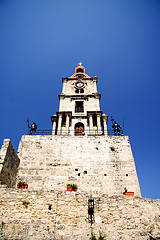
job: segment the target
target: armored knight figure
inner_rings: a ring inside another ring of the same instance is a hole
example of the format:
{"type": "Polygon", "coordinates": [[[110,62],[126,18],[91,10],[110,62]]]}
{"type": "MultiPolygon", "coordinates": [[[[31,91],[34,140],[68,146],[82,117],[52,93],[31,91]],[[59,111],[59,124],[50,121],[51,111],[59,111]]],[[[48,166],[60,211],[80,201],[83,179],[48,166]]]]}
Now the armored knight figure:
{"type": "Polygon", "coordinates": [[[28,122],[28,128],[30,128],[29,136],[30,135],[35,135],[36,129],[37,131],[37,126],[35,122],[33,122],[30,127],[28,122]]]}
{"type": "Polygon", "coordinates": [[[115,137],[118,133],[118,137],[119,136],[121,128],[121,126],[117,124],[116,120],[112,126],[113,129],[114,127],[114,131],[115,137]]]}

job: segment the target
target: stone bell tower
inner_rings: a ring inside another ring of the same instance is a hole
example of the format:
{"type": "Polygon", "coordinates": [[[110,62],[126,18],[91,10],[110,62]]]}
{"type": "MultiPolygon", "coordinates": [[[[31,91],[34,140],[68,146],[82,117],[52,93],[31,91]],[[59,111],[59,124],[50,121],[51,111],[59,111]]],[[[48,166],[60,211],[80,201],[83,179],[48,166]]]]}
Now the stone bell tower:
{"type": "Polygon", "coordinates": [[[98,78],[89,76],[85,73],[85,69],[80,62],[75,69],[75,73],[70,77],[62,78],[63,86],[62,92],[59,96],[60,103],[59,110],[55,115],[51,117],[53,128],[52,134],[55,135],[107,135],[107,125],[108,117],[100,110],[100,106],[99,102],[101,95],[97,91],[97,82],[98,78]]]}

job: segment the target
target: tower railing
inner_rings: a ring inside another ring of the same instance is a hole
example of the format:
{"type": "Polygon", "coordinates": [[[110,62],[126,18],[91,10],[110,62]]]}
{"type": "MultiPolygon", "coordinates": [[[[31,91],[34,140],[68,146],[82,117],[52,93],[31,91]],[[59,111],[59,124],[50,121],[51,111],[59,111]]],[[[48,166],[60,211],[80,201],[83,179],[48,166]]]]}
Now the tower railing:
{"type": "Polygon", "coordinates": [[[112,129],[110,129],[106,131],[91,130],[87,130],[82,132],[76,132],[73,130],[57,130],[56,132],[51,130],[37,130],[31,134],[27,133],[30,135],[60,135],[64,136],[68,135],[75,136],[73,135],[78,136],[99,136],[103,135],[108,136],[106,135],[111,136],[123,136],[123,131],[121,130],[115,134],[114,130],[112,129]]]}

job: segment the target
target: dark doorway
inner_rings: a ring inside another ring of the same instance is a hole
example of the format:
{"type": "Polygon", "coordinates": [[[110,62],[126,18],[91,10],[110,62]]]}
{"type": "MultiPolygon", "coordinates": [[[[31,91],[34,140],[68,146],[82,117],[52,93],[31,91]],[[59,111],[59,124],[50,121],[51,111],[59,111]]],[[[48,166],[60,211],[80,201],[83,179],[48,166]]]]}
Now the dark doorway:
{"type": "Polygon", "coordinates": [[[82,123],[78,123],[76,124],[75,125],[75,134],[73,135],[78,136],[82,136],[84,133],[84,124],[82,123]]]}

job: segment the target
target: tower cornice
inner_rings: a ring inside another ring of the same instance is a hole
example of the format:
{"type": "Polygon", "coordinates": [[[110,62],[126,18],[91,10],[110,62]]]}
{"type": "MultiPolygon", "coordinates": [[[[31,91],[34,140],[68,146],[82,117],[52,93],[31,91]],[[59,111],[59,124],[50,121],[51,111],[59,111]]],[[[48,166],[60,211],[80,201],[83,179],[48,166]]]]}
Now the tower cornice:
{"type": "Polygon", "coordinates": [[[71,80],[76,81],[81,80],[82,81],[89,80],[93,81],[97,83],[98,79],[98,77],[94,76],[96,77],[87,77],[81,78],[67,77],[62,77],[62,83],[64,83],[71,80]]]}
{"type": "Polygon", "coordinates": [[[60,101],[61,100],[67,98],[71,98],[72,100],[72,98],[76,99],[91,98],[95,98],[100,100],[101,98],[101,94],[97,93],[94,93],[90,94],[83,94],[79,95],[75,94],[69,94],[65,95],[67,94],[62,94],[58,95],[60,101]]]}

